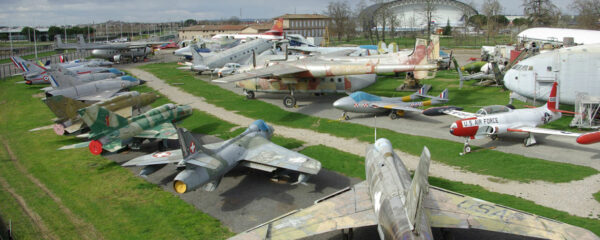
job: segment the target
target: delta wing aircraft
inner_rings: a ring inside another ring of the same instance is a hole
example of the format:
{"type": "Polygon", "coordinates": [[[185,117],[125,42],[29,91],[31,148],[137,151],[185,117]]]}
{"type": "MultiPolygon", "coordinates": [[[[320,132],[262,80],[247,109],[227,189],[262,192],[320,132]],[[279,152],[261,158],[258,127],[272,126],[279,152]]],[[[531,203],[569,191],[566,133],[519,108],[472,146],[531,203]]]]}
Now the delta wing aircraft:
{"type": "Polygon", "coordinates": [[[342,118],[346,120],[351,119],[346,112],[361,113],[374,113],[372,114],[389,113],[389,118],[394,119],[403,116],[406,111],[420,113],[424,111],[417,107],[420,107],[445,103],[448,101],[448,90],[446,89],[437,97],[427,95],[423,88],[422,88],[415,93],[409,96],[401,97],[382,97],[359,91],[353,93],[348,96],[338,99],[333,103],[333,107],[343,111],[342,118]],[[409,101],[413,98],[418,98],[431,98],[431,100],[425,101],[409,101]]]}
{"type": "Polygon", "coordinates": [[[354,57],[333,55],[335,56],[326,55],[304,58],[293,61],[273,61],[266,67],[252,70],[212,81],[221,83],[236,82],[237,86],[242,87],[248,98],[254,98],[254,92],[283,93],[290,93],[282,99],[285,107],[294,107],[296,103],[295,92],[320,94],[322,93],[354,91],[367,86],[374,81],[378,73],[415,72],[415,77],[423,74],[416,74],[437,69],[437,64],[429,63],[428,59],[435,59],[434,43],[427,47],[425,39],[417,39],[414,51],[410,54],[397,53],[372,56],[354,57]],[[367,83],[358,83],[366,78],[367,83]],[[357,86],[353,86],[356,82],[357,86]]]}
{"type": "MultiPolygon", "coordinates": [[[[77,111],[80,109],[90,106],[91,104],[78,101],[72,99],[64,96],[51,96],[42,100],[57,117],[53,128],[56,134],[61,135],[74,133],[88,127],[83,122],[77,111]]],[[[155,101],[159,97],[153,93],[141,93],[134,91],[125,93],[95,104],[105,108],[109,111],[115,112],[120,115],[127,118],[132,116],[141,114],[143,111],[142,109],[155,101]]]]}
{"type": "Polygon", "coordinates": [[[49,76],[52,89],[48,89],[46,92],[46,97],[57,96],[59,95],[82,101],[102,101],[114,96],[121,90],[129,87],[136,86],[144,82],[130,76],[125,76],[116,78],[112,78],[89,82],[84,82],[68,74],[64,74],[62,69],[60,68],[51,73],[49,76]]]}
{"type": "Polygon", "coordinates": [[[204,145],[194,137],[186,129],[179,128],[178,131],[181,150],[166,151],[143,156],[133,159],[122,166],[146,166],[139,174],[143,176],[152,173],[169,163],[177,164],[178,168],[183,169],[174,179],[173,187],[176,192],[181,194],[192,191],[200,187],[207,191],[212,191],[217,188],[223,176],[233,168],[239,165],[264,171],[283,174],[290,171],[299,175],[296,183],[301,183],[307,180],[309,175],[316,175],[320,170],[322,164],[318,161],[270,142],[274,129],[262,120],[256,120],[241,134],[236,137],[222,142],[204,145]]]}
{"type": "Polygon", "coordinates": [[[177,139],[176,130],[173,123],[179,121],[193,114],[190,106],[166,104],[141,114],[128,119],[108,110],[100,105],[94,105],[78,110],[81,119],[90,128],[89,139],[93,139],[90,142],[80,143],[59,148],[61,150],[88,146],[91,153],[95,155],[101,154],[103,149],[111,152],[115,152],[128,146],[137,150],[144,139],[177,139]]]}
{"type": "Polygon", "coordinates": [[[226,63],[233,63],[246,64],[255,54],[259,54],[269,49],[273,46],[273,43],[263,39],[256,39],[218,53],[205,57],[203,57],[198,53],[194,44],[190,45],[192,48],[191,52],[193,57],[191,69],[193,71],[201,72],[223,67],[226,63]]]}
{"type": "Polygon", "coordinates": [[[420,239],[445,239],[455,230],[459,232],[467,232],[477,239],[488,239],[493,236],[497,239],[509,239],[526,237],[538,239],[599,239],[593,233],[585,229],[467,196],[429,185],[428,178],[430,163],[430,151],[424,148],[413,178],[401,160],[395,153],[389,140],[381,138],[367,148],[365,163],[366,180],[362,182],[315,201],[314,205],[288,213],[239,234],[229,239],[243,240],[276,239],[299,239],[334,231],[349,229],[350,234],[353,228],[376,226],[379,238],[383,240],[420,239]]]}
{"type": "Polygon", "coordinates": [[[544,106],[531,109],[512,109],[506,106],[498,105],[489,106],[482,108],[475,113],[466,112],[455,110],[444,111],[444,113],[461,118],[450,126],[450,133],[453,135],[466,138],[462,154],[468,153],[472,150],[469,144],[469,139],[477,139],[489,136],[493,139],[497,138],[498,134],[502,134],[510,132],[515,132],[528,133],[528,137],[524,139],[524,145],[529,146],[537,143],[534,137],[534,133],[577,137],[582,134],[563,131],[541,128],[536,127],[560,119],[562,111],[556,108],[557,98],[556,96],[558,83],[554,82],[547,102],[544,106]]]}

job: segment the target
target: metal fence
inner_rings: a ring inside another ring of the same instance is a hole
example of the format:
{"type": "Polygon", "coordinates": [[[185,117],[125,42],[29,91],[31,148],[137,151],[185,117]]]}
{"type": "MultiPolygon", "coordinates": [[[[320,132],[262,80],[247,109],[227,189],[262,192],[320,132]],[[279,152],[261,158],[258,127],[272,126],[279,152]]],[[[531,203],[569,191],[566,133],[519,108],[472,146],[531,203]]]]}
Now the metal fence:
{"type": "MultiPolygon", "coordinates": [[[[44,57],[38,58],[42,63],[46,63],[49,59],[52,63],[56,63],[60,62],[59,58],[61,55],[66,57],[68,60],[72,60],[76,59],[85,58],[91,55],[91,51],[77,51],[75,52],[60,54],[44,57]]],[[[0,79],[4,79],[6,78],[22,72],[22,70],[18,68],[11,62],[10,63],[0,64],[0,79]]]]}
{"type": "MultiPolygon", "coordinates": [[[[17,56],[34,55],[36,50],[34,46],[29,46],[25,47],[14,47],[12,50],[12,55],[9,47],[4,47],[0,48],[0,60],[7,59],[9,59],[11,55],[12,56],[17,56]]],[[[38,54],[46,52],[54,51],[55,49],[53,44],[49,45],[38,45],[37,48],[37,52],[38,54]]]]}

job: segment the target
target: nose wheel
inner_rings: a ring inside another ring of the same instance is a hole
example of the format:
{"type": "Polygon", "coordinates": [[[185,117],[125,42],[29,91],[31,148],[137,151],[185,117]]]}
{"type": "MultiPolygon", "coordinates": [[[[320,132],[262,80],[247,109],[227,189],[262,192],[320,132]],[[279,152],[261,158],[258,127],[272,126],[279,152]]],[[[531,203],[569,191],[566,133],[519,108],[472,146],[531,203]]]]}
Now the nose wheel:
{"type": "Polygon", "coordinates": [[[246,96],[247,99],[254,99],[255,97],[255,93],[252,91],[248,91],[244,90],[244,92],[246,96]]]}
{"type": "Polygon", "coordinates": [[[284,106],[288,108],[292,108],[296,106],[296,100],[294,96],[290,95],[284,97],[283,102],[284,106]]]}
{"type": "Polygon", "coordinates": [[[340,116],[339,120],[350,120],[350,118],[348,114],[346,113],[348,112],[343,112],[341,118],[340,116]]]}
{"type": "Polygon", "coordinates": [[[469,142],[469,138],[466,138],[463,148],[463,151],[459,154],[462,155],[460,156],[465,155],[471,152],[471,148],[469,142]]]}

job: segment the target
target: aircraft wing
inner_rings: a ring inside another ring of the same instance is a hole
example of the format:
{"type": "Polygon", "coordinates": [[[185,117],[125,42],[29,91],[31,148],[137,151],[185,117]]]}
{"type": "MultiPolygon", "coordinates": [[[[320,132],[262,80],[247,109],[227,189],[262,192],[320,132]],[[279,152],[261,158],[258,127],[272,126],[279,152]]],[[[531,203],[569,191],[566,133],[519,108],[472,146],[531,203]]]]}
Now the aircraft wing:
{"type": "Polygon", "coordinates": [[[474,113],[467,112],[451,109],[449,110],[447,110],[441,111],[445,114],[457,117],[462,119],[464,118],[469,118],[476,117],[480,116],[474,113]]]}
{"type": "Polygon", "coordinates": [[[393,110],[410,111],[415,112],[419,112],[419,113],[423,112],[423,110],[413,107],[410,106],[410,103],[403,103],[405,104],[400,103],[396,103],[379,101],[380,102],[375,102],[371,103],[371,107],[376,108],[381,108],[393,110]]]}
{"type": "Polygon", "coordinates": [[[143,131],[134,137],[143,138],[147,138],[168,139],[178,139],[177,131],[176,130],[172,123],[168,122],[161,124],[149,129],[143,131]]]}
{"type": "Polygon", "coordinates": [[[130,160],[121,166],[142,166],[153,165],[173,163],[177,163],[183,159],[182,151],[178,149],[169,151],[162,152],[158,152],[141,156],[130,160]]]}
{"type": "Polygon", "coordinates": [[[111,89],[113,90],[108,90],[101,92],[97,93],[94,95],[79,97],[78,100],[87,101],[102,101],[107,99],[115,95],[121,89],[111,89]]]}
{"type": "Polygon", "coordinates": [[[551,135],[569,136],[574,137],[578,137],[582,135],[581,133],[576,133],[565,131],[549,129],[533,127],[519,127],[517,128],[511,128],[507,129],[508,131],[513,132],[524,132],[537,133],[551,135]]]}
{"type": "Polygon", "coordinates": [[[256,69],[230,76],[229,76],[212,81],[214,82],[225,83],[234,82],[261,77],[265,77],[282,76],[286,75],[299,73],[307,71],[306,69],[293,66],[286,64],[276,64],[268,67],[256,69]]]}
{"type": "Polygon", "coordinates": [[[320,55],[320,57],[326,58],[328,57],[332,57],[347,56],[357,51],[359,49],[340,49],[342,50],[334,51],[329,53],[323,54],[320,55]]]}
{"type": "Polygon", "coordinates": [[[428,216],[430,221],[431,227],[444,228],[474,229],[518,235],[542,239],[598,239],[594,234],[585,229],[566,224],[550,219],[492,203],[435,187],[430,187],[429,192],[423,200],[424,211],[428,216]]]}
{"type": "Polygon", "coordinates": [[[256,227],[243,232],[238,235],[229,239],[259,240],[257,239],[297,239],[342,229],[376,225],[378,220],[373,211],[373,204],[369,195],[368,184],[364,181],[353,186],[319,200],[313,205],[304,209],[296,210],[262,224],[256,227]]]}
{"type": "Polygon", "coordinates": [[[250,148],[247,150],[243,159],[256,164],[248,164],[249,167],[264,170],[264,167],[271,168],[273,167],[278,168],[282,168],[304,173],[312,174],[316,174],[320,171],[321,163],[316,160],[294,151],[284,148],[262,137],[258,136],[251,139],[249,144],[250,148]]]}

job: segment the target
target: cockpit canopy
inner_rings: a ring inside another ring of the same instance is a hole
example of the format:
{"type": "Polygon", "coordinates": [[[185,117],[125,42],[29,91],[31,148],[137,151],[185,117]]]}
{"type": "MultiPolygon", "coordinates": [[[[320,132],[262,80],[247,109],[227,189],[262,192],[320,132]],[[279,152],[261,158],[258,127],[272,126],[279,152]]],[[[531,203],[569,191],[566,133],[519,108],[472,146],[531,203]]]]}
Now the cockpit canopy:
{"type": "Polygon", "coordinates": [[[357,91],[349,95],[355,102],[366,101],[380,101],[381,99],[380,97],[366,93],[361,91],[357,91]]]}
{"type": "Polygon", "coordinates": [[[512,111],[512,109],[506,106],[502,105],[490,105],[492,106],[487,106],[480,109],[476,112],[476,114],[481,115],[487,115],[501,113],[508,112],[512,111]]]}

